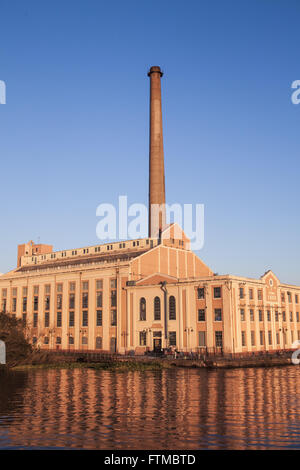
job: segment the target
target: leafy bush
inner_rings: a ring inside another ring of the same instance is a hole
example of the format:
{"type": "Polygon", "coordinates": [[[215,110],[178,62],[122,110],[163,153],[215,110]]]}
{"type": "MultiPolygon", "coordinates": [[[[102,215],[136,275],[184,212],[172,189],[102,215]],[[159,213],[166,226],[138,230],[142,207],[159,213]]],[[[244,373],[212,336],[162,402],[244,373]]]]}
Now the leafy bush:
{"type": "Polygon", "coordinates": [[[25,334],[24,328],[22,320],[15,318],[8,314],[0,313],[0,340],[4,341],[6,345],[6,361],[8,365],[13,365],[21,363],[29,356],[32,350],[31,346],[26,339],[25,334]]]}

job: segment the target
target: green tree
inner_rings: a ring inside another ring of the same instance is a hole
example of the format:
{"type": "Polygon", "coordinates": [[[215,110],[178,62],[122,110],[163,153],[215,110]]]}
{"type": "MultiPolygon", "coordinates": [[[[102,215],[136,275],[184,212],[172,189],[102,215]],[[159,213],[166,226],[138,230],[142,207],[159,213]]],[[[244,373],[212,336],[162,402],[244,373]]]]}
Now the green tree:
{"type": "Polygon", "coordinates": [[[25,329],[22,320],[15,318],[8,314],[4,313],[0,313],[0,340],[3,340],[6,344],[6,360],[8,365],[14,365],[20,363],[25,360],[29,356],[32,351],[31,346],[26,339],[25,334],[25,329]]]}

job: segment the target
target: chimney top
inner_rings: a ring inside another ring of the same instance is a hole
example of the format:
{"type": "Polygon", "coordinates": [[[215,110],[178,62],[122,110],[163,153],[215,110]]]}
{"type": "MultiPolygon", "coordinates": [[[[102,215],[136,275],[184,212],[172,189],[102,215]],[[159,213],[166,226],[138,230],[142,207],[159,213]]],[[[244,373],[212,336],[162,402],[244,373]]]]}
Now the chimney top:
{"type": "Polygon", "coordinates": [[[159,66],[152,66],[149,71],[148,74],[149,77],[152,73],[160,73],[161,78],[163,76],[163,72],[161,70],[159,66]]]}

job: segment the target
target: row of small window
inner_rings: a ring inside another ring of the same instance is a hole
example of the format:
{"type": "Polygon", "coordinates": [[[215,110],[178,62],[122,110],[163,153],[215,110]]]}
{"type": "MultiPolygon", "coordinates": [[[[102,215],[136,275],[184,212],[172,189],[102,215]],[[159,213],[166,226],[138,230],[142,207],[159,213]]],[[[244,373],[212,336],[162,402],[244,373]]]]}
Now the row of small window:
{"type": "MultiPolygon", "coordinates": [[[[103,290],[103,280],[96,280],[96,290],[103,290]]],[[[82,291],[89,291],[89,281],[82,281],[82,291]]],[[[63,283],[56,283],[56,293],[63,293],[63,283]]],[[[110,279],[110,289],[116,289],[117,285],[117,279],[110,279]]],[[[69,282],[69,292],[75,292],[76,286],[76,282],[69,282]]],[[[12,290],[12,298],[16,298],[18,294],[18,287],[13,287],[12,290]]],[[[50,294],[51,290],[51,285],[48,284],[44,286],[45,294],[50,294]]],[[[27,298],[28,292],[28,287],[22,287],[22,296],[27,298]]],[[[33,293],[36,297],[39,293],[40,286],[33,286],[33,293]]],[[[2,299],[7,299],[7,288],[2,288],[2,299]]]]}
{"type": "MultiPolygon", "coordinates": [[[[168,304],[169,320],[176,320],[176,301],[175,297],[171,295],[169,298],[168,304]]],[[[160,297],[156,296],[153,301],[154,320],[156,321],[161,320],[161,301],[160,297]]],[[[140,298],[139,311],[139,317],[140,321],[146,321],[147,315],[146,300],[144,297],[140,298]]]]}
{"type": "MultiPolygon", "coordinates": [[[[117,290],[110,290],[111,303],[111,307],[117,307],[117,290]]],[[[102,291],[96,291],[96,307],[101,309],[102,305],[102,291]]],[[[82,308],[88,308],[88,292],[82,292],[82,308]]],[[[58,310],[62,309],[62,303],[63,301],[62,294],[57,294],[56,303],[56,309],[58,310]]],[[[75,309],[75,294],[69,294],[69,309],[75,309]]],[[[39,297],[34,295],[33,304],[33,311],[35,312],[39,310],[39,297]]],[[[50,309],[50,295],[46,295],[44,299],[44,306],[46,311],[50,309]]],[[[27,297],[22,297],[22,312],[27,312],[27,297]]],[[[17,304],[17,299],[13,297],[12,302],[12,313],[16,312],[17,304]]],[[[7,308],[6,299],[2,299],[2,312],[5,313],[7,308]]]]}
{"type": "MultiPolygon", "coordinates": [[[[114,308],[111,312],[110,325],[113,326],[117,326],[117,312],[114,308]]],[[[102,310],[96,310],[96,326],[103,326],[102,319],[102,310]]],[[[70,310],[69,315],[69,327],[75,327],[75,312],[70,310]]],[[[87,327],[89,322],[88,321],[88,311],[82,311],[82,326],[87,327]]],[[[62,313],[60,310],[56,315],[56,327],[62,327],[62,313]]],[[[49,312],[45,312],[44,319],[44,327],[48,328],[50,324],[50,319],[49,312]]],[[[33,319],[33,325],[32,323],[33,328],[38,328],[38,314],[34,312],[33,319]]],[[[23,313],[23,323],[26,324],[27,320],[27,315],[23,313]]]]}
{"type": "MultiPolygon", "coordinates": [[[[286,322],[286,313],[284,310],[283,312],[275,311],[275,321],[278,322],[279,320],[280,314],[282,317],[282,321],[286,322]]],[[[240,309],[240,315],[241,321],[245,321],[246,320],[245,309],[240,309]]],[[[249,309],[249,313],[250,321],[254,321],[254,311],[253,309],[249,309]]],[[[263,310],[258,310],[258,317],[260,322],[264,321],[263,320],[263,310]]],[[[270,322],[272,317],[271,311],[267,309],[267,321],[270,322]]],[[[290,312],[290,322],[294,322],[294,317],[293,312],[290,312]]],[[[300,322],[299,312],[296,312],[296,322],[300,322]]]]}
{"type": "MultiPolygon", "coordinates": [[[[102,349],[102,337],[96,337],[96,340],[95,345],[96,349],[102,349]]],[[[81,344],[83,345],[87,345],[88,343],[88,339],[86,336],[82,336],[81,340],[81,344]]],[[[62,345],[62,338],[58,335],[55,339],[55,343],[58,345],[62,345]]],[[[43,343],[46,345],[49,345],[50,341],[49,337],[46,335],[43,339],[43,343]]],[[[68,341],[69,345],[74,345],[74,337],[70,335],[68,338],[68,341]]],[[[38,338],[34,336],[32,339],[32,343],[37,345],[38,338]]]]}
{"type": "MultiPolygon", "coordinates": [[[[215,331],[215,347],[222,348],[223,346],[223,332],[221,331],[215,331]]],[[[199,340],[199,347],[205,347],[207,346],[206,339],[206,332],[204,331],[200,331],[199,334],[198,338],[199,340]]]]}
{"type": "MultiPolygon", "coordinates": [[[[239,290],[239,297],[240,299],[244,299],[245,297],[245,289],[242,287],[240,287],[239,290]]],[[[257,292],[257,300],[262,300],[263,296],[263,292],[262,289],[258,289],[257,292]]],[[[254,299],[254,292],[253,288],[249,288],[249,299],[252,300],[254,299]]]]}
{"type": "MultiPolygon", "coordinates": [[[[242,287],[240,287],[239,290],[239,295],[240,299],[244,299],[245,297],[245,289],[242,287]]],[[[258,300],[262,300],[263,298],[263,291],[260,289],[258,289],[257,292],[257,298],[258,300]]],[[[254,292],[253,288],[249,288],[249,299],[252,300],[254,299],[254,292]]],[[[291,303],[292,303],[292,296],[291,292],[287,292],[288,302],[291,303]]],[[[285,294],[283,291],[281,294],[281,300],[284,304],[285,302],[285,294]]],[[[299,302],[299,298],[298,294],[295,294],[295,303],[298,304],[299,302]]]]}
{"type": "MultiPolygon", "coordinates": [[[[217,299],[222,297],[222,291],[221,287],[215,287],[213,288],[214,298],[217,299]]],[[[197,298],[200,299],[205,299],[205,289],[204,287],[202,288],[198,288],[197,291],[197,298]]]]}
{"type": "MultiPolygon", "coordinates": [[[[291,292],[287,292],[288,302],[288,303],[292,303],[292,296],[291,292]]],[[[285,293],[282,292],[281,295],[281,300],[284,304],[285,302],[285,293]]],[[[295,294],[295,303],[298,304],[299,302],[299,298],[298,294],[295,294]]]]}
{"type": "MultiPolygon", "coordinates": [[[[89,254],[90,252],[90,248],[87,248],[83,249],[83,254],[89,254]]],[[[94,248],[94,252],[97,253],[101,251],[101,247],[99,246],[94,248]]],[[[125,243],[119,243],[119,249],[127,247],[125,243]]],[[[75,256],[78,254],[78,250],[72,250],[71,254],[73,255],[71,256],[75,256]]],[[[106,245],[106,249],[108,250],[112,250],[113,249],[113,245],[106,245]]],[[[57,254],[58,253],[51,253],[50,257],[52,258],[50,259],[55,259],[57,254]]],[[[139,241],[134,241],[133,243],[132,241],[132,246],[139,246],[139,241]]],[[[67,256],[67,252],[61,252],[61,257],[65,257],[67,256]]],[[[36,257],[32,257],[32,261],[36,261],[37,259],[36,257]]],[[[42,259],[46,259],[45,255],[39,258],[42,259]]]]}
{"type": "MultiPolygon", "coordinates": [[[[198,309],[198,321],[201,322],[205,322],[206,320],[206,313],[205,309],[198,309]]],[[[214,321],[222,321],[222,309],[221,309],[217,308],[219,309],[214,309],[214,321]]]]}
{"type": "MultiPolygon", "coordinates": [[[[265,332],[261,330],[260,329],[259,336],[259,343],[262,347],[265,343],[265,332]]],[[[273,343],[272,331],[270,329],[267,333],[267,335],[268,345],[272,345],[273,343]]],[[[246,345],[246,332],[242,330],[241,335],[241,342],[243,347],[247,346],[246,345]]],[[[256,346],[255,330],[254,332],[252,329],[251,334],[251,346],[256,346]]],[[[280,343],[280,335],[278,331],[276,334],[276,344],[279,345],[280,343]]],[[[292,342],[294,341],[295,332],[291,330],[292,342]]],[[[300,331],[298,331],[297,334],[298,338],[296,339],[300,340],[300,331]]],[[[284,346],[286,343],[286,335],[284,332],[284,346]]]]}

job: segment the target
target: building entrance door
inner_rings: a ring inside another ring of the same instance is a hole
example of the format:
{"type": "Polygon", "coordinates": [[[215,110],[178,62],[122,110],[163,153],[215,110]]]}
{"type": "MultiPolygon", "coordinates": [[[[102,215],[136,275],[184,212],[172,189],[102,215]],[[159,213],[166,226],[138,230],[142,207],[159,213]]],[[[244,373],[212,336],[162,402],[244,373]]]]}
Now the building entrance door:
{"type": "Polygon", "coordinates": [[[111,353],[115,353],[116,351],[116,338],[114,337],[113,336],[110,340],[110,351],[111,353]]]}
{"type": "Polygon", "coordinates": [[[161,347],[162,343],[160,338],[154,338],[153,341],[153,348],[155,352],[159,352],[161,351],[161,347]]]}

